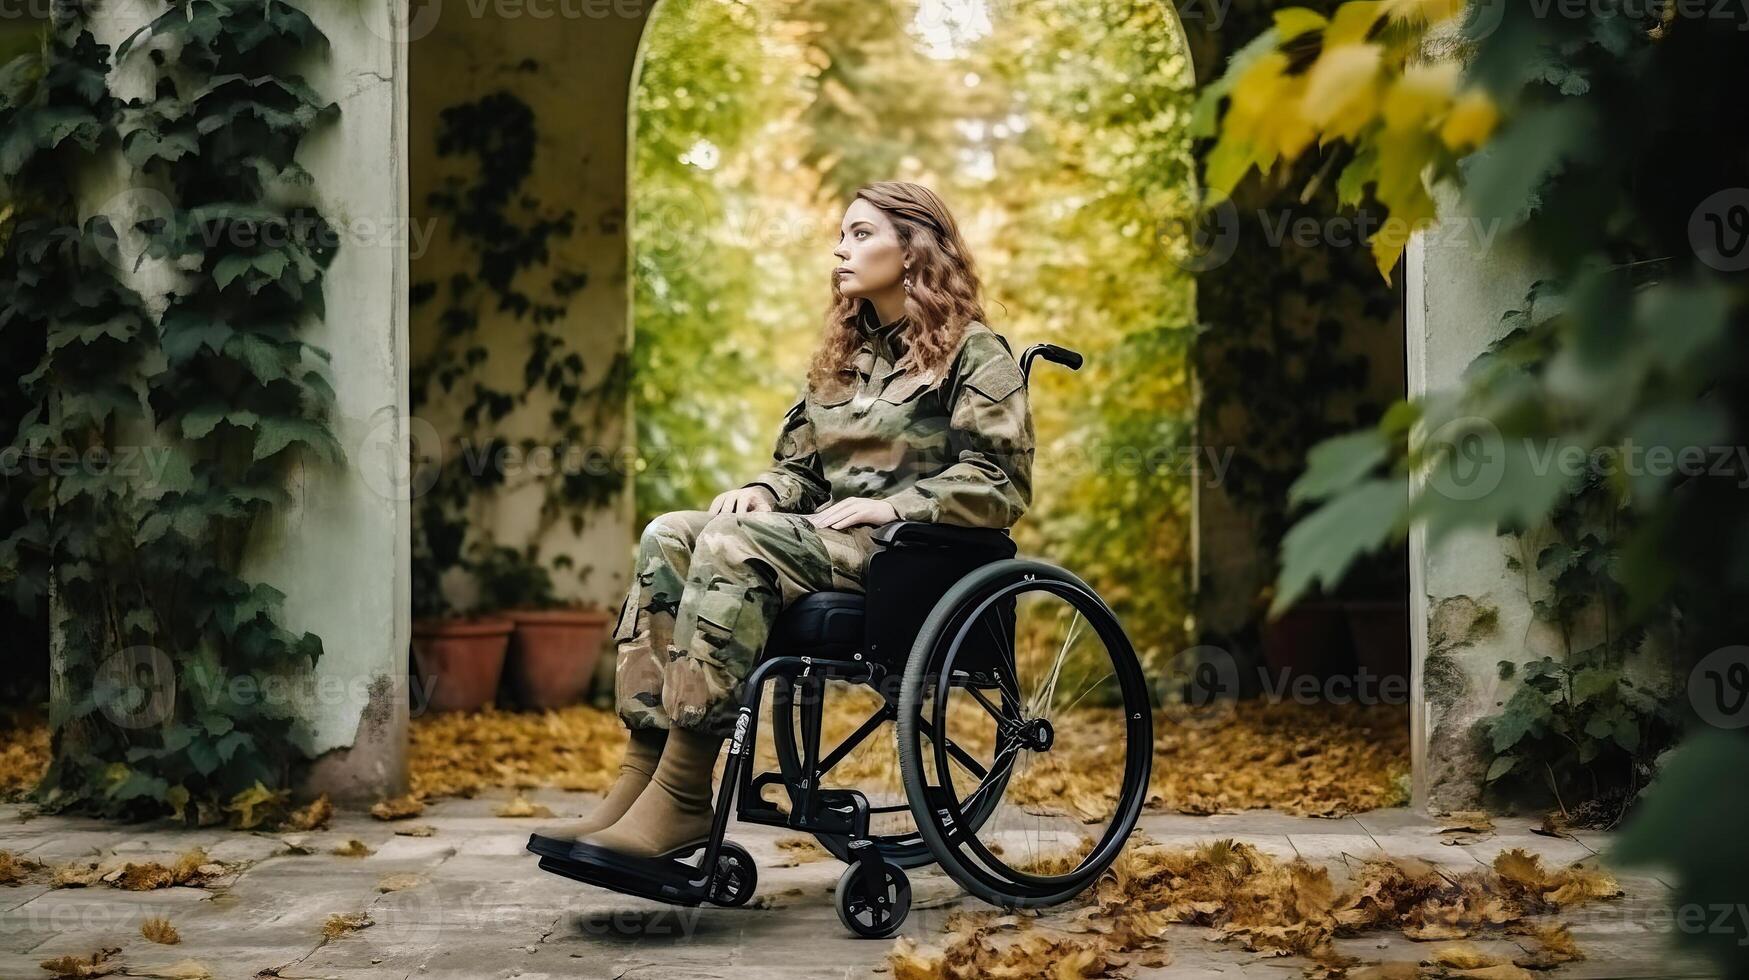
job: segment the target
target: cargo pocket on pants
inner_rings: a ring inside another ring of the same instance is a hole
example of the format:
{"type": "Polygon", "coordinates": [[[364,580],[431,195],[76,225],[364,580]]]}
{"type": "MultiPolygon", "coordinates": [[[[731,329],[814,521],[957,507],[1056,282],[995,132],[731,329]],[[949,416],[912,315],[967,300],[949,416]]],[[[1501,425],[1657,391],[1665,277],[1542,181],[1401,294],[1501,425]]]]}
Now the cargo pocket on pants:
{"type": "Polygon", "coordinates": [[[864,592],[865,568],[871,549],[870,541],[874,528],[870,526],[859,526],[843,531],[824,529],[819,531],[829,561],[831,582],[829,588],[836,591],[864,592]]]}
{"type": "Polygon", "coordinates": [[[639,608],[635,602],[633,595],[628,595],[622,602],[615,628],[612,634],[612,639],[617,644],[630,640],[634,634],[637,615],[639,608]]]}
{"type": "Polygon", "coordinates": [[[700,597],[697,612],[696,634],[710,649],[719,650],[729,645],[746,603],[746,586],[717,584],[713,586],[700,597]]]}

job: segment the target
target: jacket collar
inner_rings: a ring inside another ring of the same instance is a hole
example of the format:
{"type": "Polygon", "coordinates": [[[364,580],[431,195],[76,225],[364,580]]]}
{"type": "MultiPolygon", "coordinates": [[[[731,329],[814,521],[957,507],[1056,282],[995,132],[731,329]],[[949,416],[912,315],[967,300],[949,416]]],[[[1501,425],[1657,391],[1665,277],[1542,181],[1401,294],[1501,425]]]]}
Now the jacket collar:
{"type": "Polygon", "coordinates": [[[881,324],[872,305],[865,303],[854,320],[862,341],[863,348],[886,360],[889,366],[886,373],[890,374],[892,365],[902,358],[908,346],[903,338],[910,321],[909,317],[904,315],[889,323],[881,324]]]}
{"type": "Polygon", "coordinates": [[[904,325],[909,322],[909,316],[903,315],[888,324],[881,324],[872,304],[864,303],[855,320],[859,333],[866,338],[875,339],[892,339],[902,332],[904,325]]]}

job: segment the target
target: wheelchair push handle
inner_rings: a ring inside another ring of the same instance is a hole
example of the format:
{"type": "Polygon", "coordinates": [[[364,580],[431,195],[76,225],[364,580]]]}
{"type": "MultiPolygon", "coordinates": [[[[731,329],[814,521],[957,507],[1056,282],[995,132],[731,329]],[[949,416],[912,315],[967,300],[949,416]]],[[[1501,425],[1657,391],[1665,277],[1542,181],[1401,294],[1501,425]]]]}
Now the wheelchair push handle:
{"type": "Polygon", "coordinates": [[[1020,358],[1020,362],[1023,378],[1030,379],[1030,369],[1032,360],[1036,357],[1042,357],[1046,360],[1065,366],[1072,370],[1079,370],[1084,362],[1083,355],[1067,348],[1052,344],[1043,343],[1032,345],[1025,349],[1020,358]]]}

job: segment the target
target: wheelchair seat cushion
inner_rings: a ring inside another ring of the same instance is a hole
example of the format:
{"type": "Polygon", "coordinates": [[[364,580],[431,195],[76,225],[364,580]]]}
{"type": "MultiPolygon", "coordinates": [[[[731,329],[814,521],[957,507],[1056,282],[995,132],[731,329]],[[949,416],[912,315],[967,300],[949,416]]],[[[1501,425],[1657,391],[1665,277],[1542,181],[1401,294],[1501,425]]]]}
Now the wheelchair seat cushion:
{"type": "Polygon", "coordinates": [[[845,656],[860,650],[864,639],[865,596],[860,593],[831,591],[809,593],[795,601],[778,616],[767,647],[767,655],[845,656]]]}

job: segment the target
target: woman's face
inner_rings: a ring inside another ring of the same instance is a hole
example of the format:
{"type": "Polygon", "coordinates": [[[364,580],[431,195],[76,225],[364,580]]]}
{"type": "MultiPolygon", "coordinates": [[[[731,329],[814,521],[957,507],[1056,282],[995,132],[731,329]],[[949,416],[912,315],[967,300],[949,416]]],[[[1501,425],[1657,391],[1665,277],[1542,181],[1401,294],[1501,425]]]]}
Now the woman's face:
{"type": "Polygon", "coordinates": [[[896,228],[885,212],[859,197],[848,208],[842,220],[838,245],[833,254],[840,260],[834,276],[840,295],[851,298],[868,298],[892,289],[901,282],[905,261],[904,250],[898,241],[896,228]]]}

